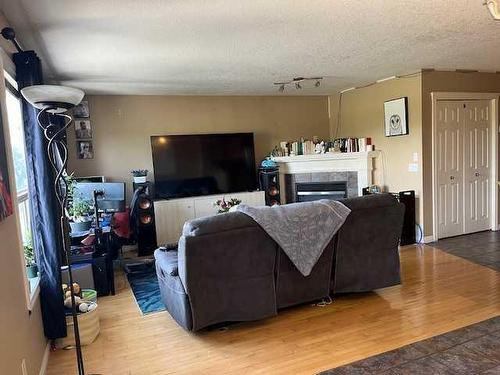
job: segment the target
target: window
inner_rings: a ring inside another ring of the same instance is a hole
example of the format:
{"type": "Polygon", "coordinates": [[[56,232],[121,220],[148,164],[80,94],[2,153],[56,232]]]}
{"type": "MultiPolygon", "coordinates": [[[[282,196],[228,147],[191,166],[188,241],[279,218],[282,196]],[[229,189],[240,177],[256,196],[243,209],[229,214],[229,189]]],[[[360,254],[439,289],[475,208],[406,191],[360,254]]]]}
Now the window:
{"type": "Polygon", "coordinates": [[[3,72],[6,78],[6,102],[7,112],[15,175],[17,200],[21,233],[27,270],[27,275],[29,279],[30,291],[32,294],[38,284],[37,269],[34,256],[32,241],[32,234],[30,205],[28,191],[27,170],[24,131],[23,126],[22,108],[20,94],[17,89],[15,81],[9,76],[7,72],[3,72]]]}

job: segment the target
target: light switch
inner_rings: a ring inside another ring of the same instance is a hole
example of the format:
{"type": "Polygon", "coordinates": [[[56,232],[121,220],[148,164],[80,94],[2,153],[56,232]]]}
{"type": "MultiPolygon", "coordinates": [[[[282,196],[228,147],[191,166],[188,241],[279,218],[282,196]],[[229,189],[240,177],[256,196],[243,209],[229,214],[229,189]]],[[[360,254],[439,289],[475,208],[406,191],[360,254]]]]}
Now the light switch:
{"type": "Polygon", "coordinates": [[[408,171],[411,172],[418,172],[418,163],[409,163],[408,166],[408,171]]]}
{"type": "Polygon", "coordinates": [[[414,152],[413,155],[413,162],[415,162],[415,163],[419,161],[419,157],[418,152],[414,152]]]}

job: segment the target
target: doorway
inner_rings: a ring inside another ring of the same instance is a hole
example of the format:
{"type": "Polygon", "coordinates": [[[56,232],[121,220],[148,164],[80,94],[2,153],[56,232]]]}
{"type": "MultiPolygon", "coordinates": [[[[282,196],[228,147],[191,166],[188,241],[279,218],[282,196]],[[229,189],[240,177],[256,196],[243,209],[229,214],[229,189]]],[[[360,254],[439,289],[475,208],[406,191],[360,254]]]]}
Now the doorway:
{"type": "Polygon", "coordinates": [[[497,230],[497,183],[498,95],[467,93],[433,93],[433,190],[434,234],[436,240],[443,238],[492,229],[497,230]]]}

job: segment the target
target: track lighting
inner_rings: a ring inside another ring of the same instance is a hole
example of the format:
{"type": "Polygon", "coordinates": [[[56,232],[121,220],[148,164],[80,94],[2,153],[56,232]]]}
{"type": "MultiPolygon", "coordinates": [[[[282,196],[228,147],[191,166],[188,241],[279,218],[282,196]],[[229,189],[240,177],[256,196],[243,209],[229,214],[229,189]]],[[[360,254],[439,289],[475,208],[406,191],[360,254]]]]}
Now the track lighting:
{"type": "Polygon", "coordinates": [[[484,0],[483,5],[486,5],[492,16],[495,20],[500,20],[500,7],[498,3],[498,0],[484,0]]]}
{"type": "Polygon", "coordinates": [[[293,84],[295,87],[295,89],[299,90],[303,89],[303,83],[307,81],[317,81],[314,83],[314,87],[318,88],[321,84],[321,79],[322,81],[323,77],[297,77],[290,80],[281,82],[274,82],[274,85],[278,86],[278,91],[282,93],[283,92],[284,92],[287,85],[289,85],[293,84]]]}

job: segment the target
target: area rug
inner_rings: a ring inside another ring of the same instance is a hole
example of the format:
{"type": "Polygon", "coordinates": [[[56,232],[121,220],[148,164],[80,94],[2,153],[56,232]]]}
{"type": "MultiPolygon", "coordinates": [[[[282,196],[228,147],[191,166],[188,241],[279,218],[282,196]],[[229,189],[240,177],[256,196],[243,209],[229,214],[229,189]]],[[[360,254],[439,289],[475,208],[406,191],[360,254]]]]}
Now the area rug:
{"type": "Polygon", "coordinates": [[[162,311],[164,311],[165,307],[162,302],[160,296],[160,291],[155,269],[155,266],[146,266],[134,272],[127,273],[127,277],[135,298],[138,306],[144,315],[162,311]]]}

